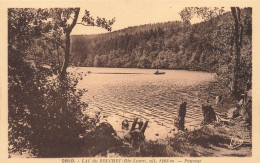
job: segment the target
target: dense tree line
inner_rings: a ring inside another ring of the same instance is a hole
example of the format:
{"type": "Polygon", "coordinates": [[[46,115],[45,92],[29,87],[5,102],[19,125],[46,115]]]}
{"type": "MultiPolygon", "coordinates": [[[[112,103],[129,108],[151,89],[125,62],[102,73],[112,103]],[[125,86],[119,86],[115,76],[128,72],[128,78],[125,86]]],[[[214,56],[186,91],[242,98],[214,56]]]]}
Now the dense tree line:
{"type": "MultiPolygon", "coordinates": [[[[220,14],[207,17],[204,22],[191,25],[188,21],[184,23],[179,21],[144,25],[140,26],[132,27],[110,33],[90,36],[78,35],[72,36],[72,61],[74,65],[81,66],[110,67],[118,67],[157,68],[175,69],[198,70],[211,72],[215,72],[224,77],[224,81],[228,84],[231,82],[232,74],[231,70],[235,65],[235,50],[232,50],[234,46],[234,34],[235,26],[231,12],[226,12],[220,14]]],[[[246,8],[241,10],[241,22],[244,28],[241,35],[243,39],[241,46],[240,70],[237,76],[239,78],[243,78],[243,81],[250,80],[252,67],[252,8],[246,8]]]]}

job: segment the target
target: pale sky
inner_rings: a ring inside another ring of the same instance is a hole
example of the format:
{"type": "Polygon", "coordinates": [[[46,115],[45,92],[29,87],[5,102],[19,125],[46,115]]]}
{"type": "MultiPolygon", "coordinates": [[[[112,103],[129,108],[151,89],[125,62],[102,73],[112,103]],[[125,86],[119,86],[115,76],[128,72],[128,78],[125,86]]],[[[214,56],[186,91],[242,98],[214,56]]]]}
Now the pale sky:
{"type": "MultiPolygon", "coordinates": [[[[181,20],[179,13],[185,6],[189,6],[183,2],[181,3],[169,1],[142,1],[140,4],[140,1],[126,0],[120,1],[114,2],[116,1],[102,1],[93,1],[89,2],[85,5],[80,6],[81,8],[80,14],[78,20],[79,23],[84,14],[85,9],[89,10],[91,15],[95,18],[98,16],[103,17],[107,19],[112,19],[114,16],[116,20],[112,27],[112,31],[113,31],[129,27],[130,26],[134,26],[152,23],[165,22],[170,21],[181,20]]],[[[72,32],[73,35],[78,34],[95,34],[108,32],[106,30],[101,28],[95,27],[88,27],[80,25],[76,25],[72,32]]],[[[198,19],[195,18],[191,21],[198,22],[198,19]]]]}

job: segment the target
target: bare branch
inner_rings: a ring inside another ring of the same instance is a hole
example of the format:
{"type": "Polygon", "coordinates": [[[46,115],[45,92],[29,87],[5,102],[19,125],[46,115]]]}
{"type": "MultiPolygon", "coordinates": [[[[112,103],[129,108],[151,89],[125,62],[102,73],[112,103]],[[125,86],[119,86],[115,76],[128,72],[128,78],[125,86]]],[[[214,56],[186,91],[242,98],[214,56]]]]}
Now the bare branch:
{"type": "Polygon", "coordinates": [[[77,23],[75,24],[79,24],[85,26],[95,26],[90,24],[77,23]]]}

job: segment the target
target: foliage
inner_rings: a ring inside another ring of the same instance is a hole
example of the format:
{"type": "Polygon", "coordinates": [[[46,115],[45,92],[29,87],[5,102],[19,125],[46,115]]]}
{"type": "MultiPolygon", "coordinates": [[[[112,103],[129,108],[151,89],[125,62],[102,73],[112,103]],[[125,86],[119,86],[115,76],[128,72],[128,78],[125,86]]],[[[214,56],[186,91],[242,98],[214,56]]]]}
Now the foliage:
{"type": "MultiPolygon", "coordinates": [[[[58,77],[64,67],[63,58],[67,58],[68,64],[65,68],[69,65],[69,59],[73,59],[73,64],[84,66],[94,66],[119,67],[164,68],[198,70],[217,72],[226,84],[230,82],[234,65],[234,54],[229,52],[232,45],[232,34],[233,26],[230,13],[226,13],[220,16],[201,23],[188,26],[183,26],[182,22],[171,22],[145,25],[138,27],[133,27],[112,33],[90,36],[72,36],[72,57],[68,51],[70,44],[70,33],[73,28],[69,22],[76,20],[75,13],[79,12],[79,8],[69,9],[21,9],[8,9],[8,92],[9,152],[14,152],[28,150],[38,157],[54,157],[87,156],[82,154],[82,147],[92,148],[95,135],[95,121],[83,121],[82,109],[87,105],[79,101],[85,90],[75,90],[80,76],[68,76],[62,80],[58,77]]],[[[239,88],[244,90],[247,80],[251,80],[252,70],[252,8],[241,9],[241,18],[244,27],[240,61],[241,65],[239,72],[239,88]]],[[[80,24],[85,25],[95,25],[111,31],[111,26],[115,20],[97,18],[95,22],[87,10],[80,24]]],[[[152,151],[145,151],[145,156],[150,155],[152,151]]],[[[150,147],[161,148],[156,145],[146,145],[150,147]]]]}
{"type": "MultiPolygon", "coordinates": [[[[216,72],[227,87],[232,80],[235,58],[235,53],[231,53],[234,24],[232,20],[232,16],[230,12],[224,12],[222,8],[200,8],[195,12],[200,14],[206,21],[199,23],[185,26],[180,21],[144,25],[135,27],[131,27],[118,31],[106,34],[83,36],[72,36],[72,53],[73,57],[72,61],[75,65],[84,66],[113,67],[163,68],[172,69],[179,69],[198,70],[212,72],[216,72]],[[98,62],[100,64],[93,64],[98,62]]],[[[247,80],[251,78],[252,42],[252,8],[246,8],[241,10],[241,20],[244,26],[243,37],[241,52],[241,64],[238,78],[242,80],[239,81],[239,89],[243,90],[247,80]]]]}
{"type": "MultiPolygon", "coordinates": [[[[74,156],[79,151],[76,151],[83,143],[79,136],[85,134],[86,127],[82,120],[82,109],[86,107],[85,103],[80,102],[80,98],[84,92],[83,90],[76,91],[75,87],[78,79],[69,78],[66,81],[60,82],[58,78],[54,76],[49,75],[53,73],[48,70],[42,70],[36,72],[28,66],[27,74],[19,76],[16,83],[9,77],[9,143],[12,152],[21,151],[29,149],[32,154],[38,157],[57,157],[74,156]],[[64,104],[63,98],[67,99],[66,104],[64,104]],[[60,89],[63,84],[62,89],[66,88],[66,91],[60,89]]],[[[15,72],[10,72],[11,74],[15,72]]]]}
{"type": "Polygon", "coordinates": [[[224,13],[224,7],[219,8],[217,7],[212,8],[208,7],[185,7],[180,13],[181,18],[186,21],[190,21],[194,15],[198,16],[200,18],[205,19],[203,20],[207,21],[224,13]]]}
{"type": "MultiPolygon", "coordinates": [[[[230,89],[230,91],[235,97],[240,98],[239,95],[240,93],[245,91],[245,81],[249,82],[251,79],[250,68],[245,70],[248,71],[249,69],[249,73],[242,74],[241,71],[244,68],[241,68],[241,58],[243,58],[241,55],[242,44],[244,39],[244,35],[246,34],[251,37],[250,30],[247,29],[248,32],[244,32],[244,26],[251,28],[246,22],[251,22],[252,8],[247,8],[243,10],[244,14],[241,16],[241,9],[238,7],[231,7],[231,13],[227,22],[219,21],[222,23],[218,26],[219,28],[213,32],[215,37],[220,37],[223,42],[217,43],[218,39],[213,39],[208,43],[219,48],[217,49],[222,49],[222,54],[218,55],[223,59],[227,59],[228,63],[224,62],[219,64],[219,68],[223,71],[219,71],[218,74],[230,89]],[[223,53],[228,55],[222,57],[223,53]],[[243,18],[244,15],[246,16],[243,18]]],[[[189,21],[194,14],[200,17],[205,20],[210,20],[214,17],[220,16],[223,12],[223,8],[220,9],[218,8],[211,9],[206,7],[185,7],[180,13],[181,16],[184,22],[189,21]]],[[[244,67],[248,68],[247,66],[244,67]]]]}
{"type": "MultiPolygon", "coordinates": [[[[91,140],[86,138],[86,130],[93,129],[95,123],[83,121],[83,115],[82,110],[88,105],[80,100],[85,91],[76,89],[76,85],[81,78],[79,74],[69,76],[66,71],[66,78],[61,79],[60,76],[61,71],[67,68],[61,61],[65,57],[71,53],[65,53],[69,46],[66,41],[70,42],[70,38],[65,40],[66,44],[64,46],[64,34],[69,34],[73,27],[69,22],[72,16],[79,12],[79,8],[71,8],[63,9],[59,8],[47,9],[17,8],[10,8],[8,11],[8,105],[8,116],[9,130],[8,134],[9,142],[9,152],[22,152],[26,151],[31,153],[37,157],[69,157],[82,156],[81,147],[86,146],[91,140]]],[[[110,26],[115,20],[108,21],[97,17],[97,22],[95,25],[111,30],[110,26]]],[[[89,14],[84,16],[84,20],[91,16],[89,14]]],[[[73,21],[77,21],[75,16],[73,21]]]]}

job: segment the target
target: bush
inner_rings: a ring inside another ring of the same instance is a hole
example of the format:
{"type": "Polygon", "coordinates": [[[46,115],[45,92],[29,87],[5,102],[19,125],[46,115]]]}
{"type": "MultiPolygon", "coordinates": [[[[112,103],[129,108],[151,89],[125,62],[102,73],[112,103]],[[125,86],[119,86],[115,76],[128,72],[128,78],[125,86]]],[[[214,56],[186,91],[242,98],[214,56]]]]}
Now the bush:
{"type": "MultiPolygon", "coordinates": [[[[82,109],[88,105],[79,100],[85,91],[76,89],[76,86],[81,77],[80,75],[69,76],[65,74],[68,67],[70,55],[69,51],[70,47],[70,34],[78,18],[79,8],[53,8],[47,9],[37,8],[9,8],[8,11],[8,99],[9,145],[9,153],[28,151],[37,157],[73,157],[82,155],[81,148],[89,144],[91,135],[85,134],[86,130],[94,131],[96,122],[83,122],[83,116],[82,109]],[[68,20],[74,16],[72,25],[68,20]],[[65,58],[62,66],[61,62],[61,58],[65,58]],[[66,40],[64,46],[64,35],[66,35],[66,40]]],[[[111,31],[111,26],[115,20],[107,21],[98,17],[97,23],[93,24],[111,31]]],[[[90,17],[87,9],[83,22],[90,23],[85,21],[90,17]]]]}
{"type": "Polygon", "coordinates": [[[74,157],[78,155],[80,147],[84,145],[82,137],[85,133],[87,126],[82,120],[83,114],[82,109],[87,106],[85,103],[80,101],[80,97],[84,94],[84,90],[76,90],[76,85],[81,76],[75,77],[69,77],[63,81],[60,81],[51,70],[42,68],[36,69],[32,68],[25,62],[21,62],[19,67],[9,68],[9,115],[8,119],[9,123],[9,152],[21,152],[27,150],[37,157],[74,157]]]}

